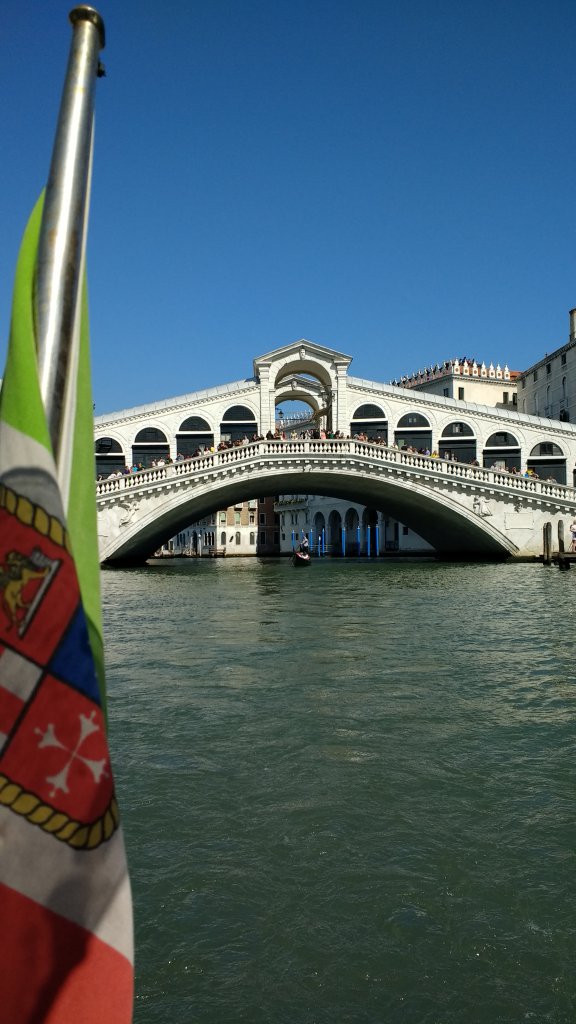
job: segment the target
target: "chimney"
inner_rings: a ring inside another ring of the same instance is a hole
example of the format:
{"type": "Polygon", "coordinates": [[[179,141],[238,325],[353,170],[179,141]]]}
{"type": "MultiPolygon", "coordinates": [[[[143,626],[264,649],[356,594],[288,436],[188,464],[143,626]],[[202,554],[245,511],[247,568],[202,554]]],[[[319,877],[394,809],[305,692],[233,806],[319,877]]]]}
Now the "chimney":
{"type": "Polygon", "coordinates": [[[572,341],[576,340],[576,309],[572,309],[569,313],[570,323],[570,336],[569,340],[572,341]]]}

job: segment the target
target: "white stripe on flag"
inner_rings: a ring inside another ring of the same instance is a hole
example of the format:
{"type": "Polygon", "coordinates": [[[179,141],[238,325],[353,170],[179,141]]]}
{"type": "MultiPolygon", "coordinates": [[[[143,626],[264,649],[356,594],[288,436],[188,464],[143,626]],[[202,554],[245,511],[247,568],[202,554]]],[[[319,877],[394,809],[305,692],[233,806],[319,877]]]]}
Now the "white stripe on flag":
{"type": "Polygon", "coordinates": [[[13,651],[6,649],[0,656],[0,687],[10,692],[24,702],[29,699],[42,674],[42,669],[13,651]]]}

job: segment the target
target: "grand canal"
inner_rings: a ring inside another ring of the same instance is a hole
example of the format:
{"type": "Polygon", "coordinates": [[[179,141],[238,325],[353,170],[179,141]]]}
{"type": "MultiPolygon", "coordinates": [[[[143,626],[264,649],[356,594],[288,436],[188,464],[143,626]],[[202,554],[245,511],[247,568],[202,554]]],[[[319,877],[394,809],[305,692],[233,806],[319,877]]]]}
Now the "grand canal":
{"type": "Polygon", "coordinates": [[[288,560],[159,562],[142,569],[102,573],[112,748],[134,891],[137,950],[136,1024],[424,1024],[498,1024],[502,1022],[573,1022],[576,1010],[576,922],[574,778],[574,707],[576,694],[573,639],[576,575],[529,564],[477,565],[317,561],[309,571],[295,571],[288,560]]]}

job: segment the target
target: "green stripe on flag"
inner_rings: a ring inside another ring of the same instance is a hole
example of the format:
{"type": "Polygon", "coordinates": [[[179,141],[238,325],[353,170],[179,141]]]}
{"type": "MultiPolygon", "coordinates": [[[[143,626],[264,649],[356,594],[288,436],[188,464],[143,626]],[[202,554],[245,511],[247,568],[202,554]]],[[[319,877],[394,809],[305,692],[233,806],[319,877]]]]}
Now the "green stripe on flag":
{"type": "Polygon", "coordinates": [[[9,347],[5,373],[0,398],[0,418],[14,428],[31,437],[50,451],[51,443],[38,381],[33,302],[36,260],[44,197],[42,193],[29,219],[19,252],[14,289],[9,347]]]}
{"type": "MultiPolygon", "coordinates": [[[[102,701],[105,707],[105,690],[95,485],[93,410],[90,369],[87,290],[84,280],[82,291],[80,345],[76,386],[76,410],[72,443],[72,465],[67,523],[102,701]]],[[[43,193],[33,211],[25,231],[19,254],[14,289],[10,339],[5,373],[0,394],[0,419],[37,442],[53,454],[48,425],[40,391],[34,319],[34,291],[37,254],[44,197],[43,193]]]]}

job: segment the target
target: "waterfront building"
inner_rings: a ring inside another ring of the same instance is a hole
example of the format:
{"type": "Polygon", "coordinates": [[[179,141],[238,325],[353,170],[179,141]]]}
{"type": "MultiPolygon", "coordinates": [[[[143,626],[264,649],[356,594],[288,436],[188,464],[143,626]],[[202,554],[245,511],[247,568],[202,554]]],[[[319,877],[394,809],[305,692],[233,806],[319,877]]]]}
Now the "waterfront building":
{"type": "Polygon", "coordinates": [[[546,353],[544,357],[521,373],[518,380],[519,412],[545,417],[562,422],[576,422],[576,309],[572,309],[569,315],[570,321],[568,342],[551,353],[546,353]]]}
{"type": "Polygon", "coordinates": [[[162,546],[159,553],[164,557],[190,556],[203,557],[268,556],[280,553],[279,518],[275,508],[276,498],[272,496],[240,501],[227,508],[219,510],[191,524],[179,532],[162,546]]]}
{"type": "Polygon", "coordinates": [[[333,555],[359,556],[394,554],[432,555],[434,549],[416,533],[386,513],[345,499],[311,495],[288,494],[279,496],[274,506],[279,518],[280,540],[280,550],[282,554],[289,554],[305,534],[308,538],[313,551],[333,555]]]}

